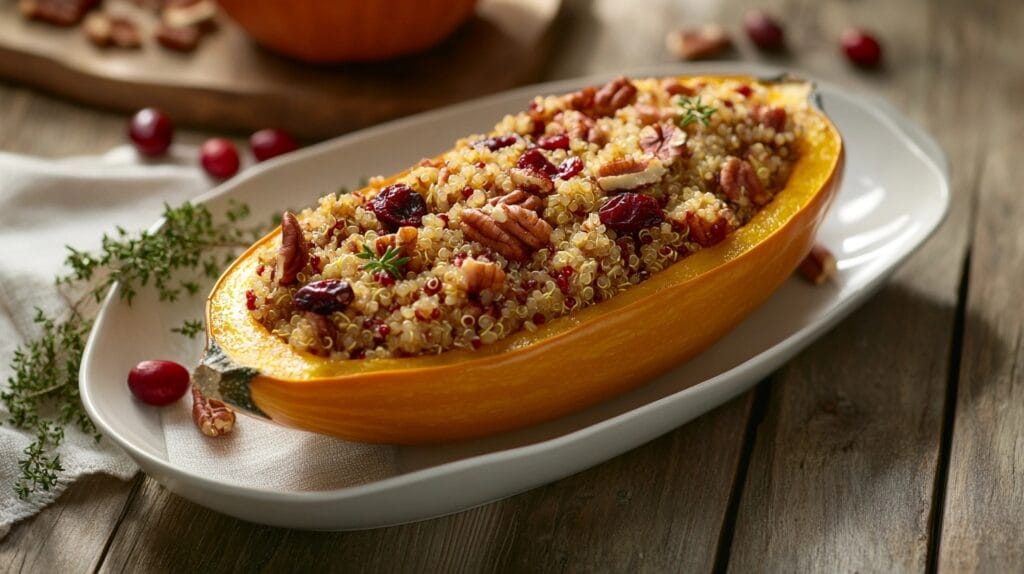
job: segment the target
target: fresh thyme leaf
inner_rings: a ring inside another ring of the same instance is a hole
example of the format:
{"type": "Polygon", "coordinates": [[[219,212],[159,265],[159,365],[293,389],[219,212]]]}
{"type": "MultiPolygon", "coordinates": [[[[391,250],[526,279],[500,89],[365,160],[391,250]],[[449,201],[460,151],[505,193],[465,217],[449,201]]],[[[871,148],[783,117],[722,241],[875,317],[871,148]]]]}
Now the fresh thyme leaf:
{"type": "Polygon", "coordinates": [[[178,333],[191,339],[193,339],[200,333],[205,331],[205,327],[203,321],[199,319],[194,319],[192,320],[185,320],[182,325],[171,329],[172,332],[178,333]]]}
{"type": "MultiPolygon", "coordinates": [[[[100,439],[80,400],[78,375],[87,338],[93,322],[81,308],[89,301],[99,302],[116,281],[120,284],[120,298],[130,304],[142,288],[149,286],[155,288],[161,301],[174,301],[180,297],[197,295],[201,287],[197,280],[177,278],[183,272],[217,278],[226,259],[225,251],[246,246],[266,230],[265,226],[243,227],[238,224],[249,215],[249,207],[232,203],[222,220],[216,220],[206,206],[186,203],[178,207],[164,206],[164,226],[155,230],[132,233],[121,227],[103,237],[100,250],[92,254],[69,246],[66,261],[68,272],[58,277],[56,284],[83,293],[63,318],[50,317],[38,308],[35,319],[41,334],[16,348],[10,360],[11,375],[0,397],[8,412],[6,424],[35,432],[34,440],[23,452],[19,465],[21,476],[13,487],[19,497],[24,498],[39,490],[48,491],[56,485],[63,467],[56,450],[63,441],[66,426],[73,425],[85,433],[100,439]]],[[[201,320],[190,320],[171,330],[192,338],[204,329],[201,320]]]]}
{"type": "Polygon", "coordinates": [[[676,100],[676,105],[682,108],[683,115],[677,121],[680,127],[684,127],[695,122],[699,122],[705,127],[709,125],[712,114],[718,110],[714,107],[702,104],[701,100],[701,96],[690,97],[679,95],[676,100]]]}
{"type": "Polygon", "coordinates": [[[398,280],[401,276],[400,268],[407,264],[410,259],[409,257],[399,257],[400,251],[397,247],[388,247],[384,254],[378,258],[374,252],[364,243],[362,252],[356,254],[356,256],[367,261],[364,265],[362,269],[374,272],[384,271],[394,278],[398,280]]]}

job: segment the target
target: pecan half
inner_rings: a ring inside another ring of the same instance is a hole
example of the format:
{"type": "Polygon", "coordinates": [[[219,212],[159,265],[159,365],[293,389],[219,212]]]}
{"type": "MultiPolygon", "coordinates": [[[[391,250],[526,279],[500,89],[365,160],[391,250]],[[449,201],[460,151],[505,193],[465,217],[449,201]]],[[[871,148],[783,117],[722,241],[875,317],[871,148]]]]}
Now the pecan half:
{"type": "Polygon", "coordinates": [[[743,198],[747,197],[754,205],[761,206],[770,201],[771,196],[764,188],[750,163],[735,157],[730,157],[723,165],[719,177],[719,182],[722,189],[727,198],[735,203],[741,203],[743,198]]]}
{"type": "Polygon", "coordinates": [[[307,247],[303,231],[297,219],[291,212],[285,211],[282,217],[281,230],[282,236],[281,245],[278,252],[277,269],[276,275],[280,285],[287,286],[295,283],[298,273],[306,266],[308,259],[307,247]]]}
{"type": "Polygon", "coordinates": [[[483,262],[470,258],[464,261],[461,268],[465,278],[466,284],[466,289],[468,293],[479,293],[484,290],[489,290],[493,292],[500,291],[504,284],[506,277],[506,273],[496,263],[490,262],[483,262]]]}
{"type": "Polygon", "coordinates": [[[488,205],[497,205],[502,204],[517,205],[533,211],[538,211],[544,207],[544,200],[540,197],[527,192],[523,190],[518,189],[502,196],[492,198],[488,200],[488,205]]]}
{"type": "Polygon", "coordinates": [[[418,231],[416,227],[408,226],[402,226],[394,233],[378,237],[375,242],[374,246],[378,255],[384,254],[389,247],[397,247],[401,256],[411,256],[416,246],[418,235],[418,231]]]}
{"type": "Polygon", "coordinates": [[[194,26],[202,27],[211,25],[217,14],[216,4],[211,0],[189,0],[187,1],[167,2],[161,12],[161,18],[164,24],[172,28],[181,28],[194,26]]]}
{"type": "Polygon", "coordinates": [[[620,76],[609,82],[595,92],[591,110],[592,114],[598,117],[613,115],[619,109],[633,103],[636,97],[637,89],[626,76],[620,76]]]}
{"type": "Polygon", "coordinates": [[[334,324],[327,316],[318,314],[311,311],[304,311],[302,315],[312,326],[315,330],[320,343],[326,348],[330,348],[336,339],[336,329],[334,324]]]}
{"type": "Polygon", "coordinates": [[[201,34],[199,28],[196,26],[172,27],[162,23],[157,30],[155,36],[159,44],[168,49],[180,52],[191,52],[198,46],[201,34]]]}
{"type": "Polygon", "coordinates": [[[94,12],[85,18],[83,25],[83,30],[90,41],[100,47],[139,48],[141,44],[141,36],[138,28],[132,20],[122,17],[116,17],[100,12],[94,12]]]}
{"type": "Polygon", "coordinates": [[[813,285],[821,285],[835,274],[837,267],[837,261],[833,254],[826,248],[819,244],[815,244],[809,253],[801,263],[798,268],[802,277],[813,285]]]}
{"type": "Polygon", "coordinates": [[[512,168],[510,171],[510,178],[515,185],[529,192],[544,196],[554,192],[554,184],[551,178],[546,174],[530,168],[512,168]]]}
{"type": "Polygon", "coordinates": [[[203,394],[197,385],[192,385],[192,392],[193,400],[192,415],[193,421],[203,434],[210,437],[216,437],[228,434],[233,430],[235,419],[235,412],[220,400],[208,398],[203,394]]]}
{"type": "Polygon", "coordinates": [[[23,16],[58,26],[71,26],[77,24],[87,12],[99,4],[100,0],[20,0],[18,6],[23,16]]]}
{"type": "Polygon", "coordinates": [[[710,221],[693,212],[688,211],[685,215],[685,224],[689,230],[689,234],[688,238],[703,247],[709,247],[721,242],[728,235],[729,229],[729,224],[727,219],[720,215],[713,221],[710,221]]]}
{"type": "Polygon", "coordinates": [[[646,160],[638,160],[631,158],[623,158],[601,165],[598,169],[598,176],[597,181],[600,187],[606,191],[615,191],[632,189],[660,181],[667,171],[660,160],[656,159],[646,160]]]}
{"type": "Polygon", "coordinates": [[[752,111],[752,117],[756,122],[771,128],[778,132],[783,131],[786,125],[787,115],[785,109],[775,106],[757,106],[752,111]]]}
{"type": "Polygon", "coordinates": [[[533,211],[518,205],[500,204],[489,214],[477,209],[467,209],[462,212],[460,225],[467,238],[503,255],[508,259],[520,261],[526,258],[531,251],[546,244],[550,238],[551,226],[533,211]]]}
{"type": "Polygon", "coordinates": [[[732,44],[723,27],[715,25],[706,25],[698,28],[679,29],[670,32],[666,37],[666,45],[669,51],[676,57],[683,60],[692,60],[713,58],[732,44]]]}
{"type": "Polygon", "coordinates": [[[676,127],[673,123],[667,122],[657,125],[648,125],[641,130],[639,144],[643,151],[660,160],[665,165],[670,165],[677,159],[684,155],[687,137],[687,132],[676,127]]]}

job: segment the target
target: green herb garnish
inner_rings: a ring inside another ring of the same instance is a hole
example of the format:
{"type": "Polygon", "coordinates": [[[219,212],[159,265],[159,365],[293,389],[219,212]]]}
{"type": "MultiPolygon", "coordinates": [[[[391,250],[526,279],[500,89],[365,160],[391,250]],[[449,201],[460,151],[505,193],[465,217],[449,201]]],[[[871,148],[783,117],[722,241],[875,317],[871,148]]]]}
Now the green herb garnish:
{"type": "Polygon", "coordinates": [[[677,120],[680,127],[684,127],[695,122],[699,122],[705,127],[710,124],[711,115],[717,111],[716,108],[702,104],[701,100],[701,96],[690,97],[678,95],[675,104],[682,108],[683,115],[677,120]]]}
{"type": "Polygon", "coordinates": [[[400,268],[407,264],[410,259],[409,257],[399,257],[400,252],[398,248],[394,247],[388,247],[384,254],[378,258],[374,252],[364,243],[362,252],[356,254],[356,256],[367,261],[364,265],[362,269],[374,272],[382,271],[388,273],[392,278],[398,279],[401,277],[400,268]]]}
{"type": "MultiPolygon", "coordinates": [[[[173,301],[183,296],[196,295],[200,289],[197,275],[216,279],[225,263],[233,260],[232,250],[245,247],[258,237],[264,226],[245,229],[238,224],[250,213],[245,205],[232,205],[222,221],[216,221],[206,206],[187,204],[174,208],[165,205],[163,216],[166,223],[157,230],[132,233],[118,227],[114,235],[104,235],[100,250],[94,254],[70,248],[65,263],[71,272],[57,278],[57,284],[79,295],[63,318],[49,317],[39,309],[34,321],[40,326],[41,334],[17,348],[10,360],[11,375],[0,398],[9,413],[6,423],[36,433],[33,442],[25,448],[19,464],[21,475],[13,487],[20,498],[26,498],[38,490],[49,491],[56,485],[62,468],[56,449],[63,442],[65,429],[69,425],[100,438],[79,397],[79,368],[92,321],[86,307],[93,309],[116,281],[120,286],[120,298],[130,305],[141,288],[152,284],[162,301],[173,301]],[[179,278],[186,270],[194,276],[188,280],[179,278]]],[[[194,336],[202,330],[202,321],[191,320],[172,330],[187,336],[194,336]]]]}

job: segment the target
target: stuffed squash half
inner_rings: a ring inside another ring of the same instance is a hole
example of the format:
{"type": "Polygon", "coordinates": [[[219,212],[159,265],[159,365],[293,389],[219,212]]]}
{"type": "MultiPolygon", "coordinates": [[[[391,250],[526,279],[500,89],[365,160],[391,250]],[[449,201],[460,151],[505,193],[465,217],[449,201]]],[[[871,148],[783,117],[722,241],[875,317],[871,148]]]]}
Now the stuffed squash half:
{"type": "Polygon", "coordinates": [[[226,271],[210,294],[207,307],[207,352],[193,379],[207,395],[277,423],[361,442],[419,443],[461,440],[522,427],[573,412],[639,385],[707,348],[770,296],[806,256],[837,187],[844,161],[840,134],[812,101],[812,86],[803,81],[704,76],[616,80],[568,94],[535,98],[521,113],[505,116],[491,133],[460,139],[452,150],[389,178],[373,178],[363,190],[323,197],[317,207],[283,215],[281,227],[257,242],[226,271]]]}

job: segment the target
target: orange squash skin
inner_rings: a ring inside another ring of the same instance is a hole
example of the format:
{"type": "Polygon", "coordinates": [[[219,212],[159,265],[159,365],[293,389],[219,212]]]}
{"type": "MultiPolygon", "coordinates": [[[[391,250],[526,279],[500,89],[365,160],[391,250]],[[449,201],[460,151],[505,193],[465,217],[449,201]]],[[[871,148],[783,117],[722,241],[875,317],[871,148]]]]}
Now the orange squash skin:
{"type": "Polygon", "coordinates": [[[441,41],[472,14],[477,0],[390,0],[386,1],[340,0],[217,0],[222,9],[259,43],[275,51],[307,62],[322,63],[381,60],[424,50],[441,41]]]}
{"type": "MultiPolygon", "coordinates": [[[[713,247],[702,249],[613,298],[545,324],[534,332],[521,332],[475,351],[450,351],[439,355],[394,359],[334,361],[300,352],[266,331],[246,310],[244,292],[258,262],[254,253],[280,239],[276,230],[258,242],[225,273],[209,297],[207,308],[208,341],[215,342],[233,364],[249,368],[253,375],[247,384],[251,399],[262,415],[280,424],[357,441],[403,444],[430,443],[467,439],[519,428],[571,413],[633,388],[703,351],[761,304],[785,281],[813,246],[815,236],[838,187],[844,161],[842,141],[834,126],[821,113],[812,113],[801,140],[801,155],[785,188],[747,224],[713,247]]],[[[780,88],[780,97],[790,97],[780,88]]]]}

